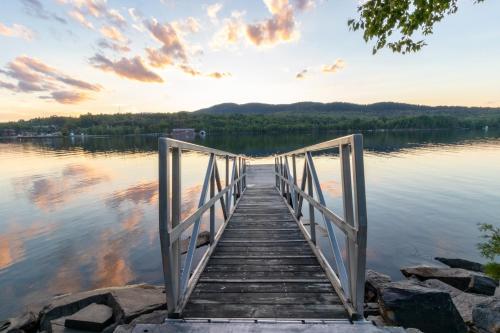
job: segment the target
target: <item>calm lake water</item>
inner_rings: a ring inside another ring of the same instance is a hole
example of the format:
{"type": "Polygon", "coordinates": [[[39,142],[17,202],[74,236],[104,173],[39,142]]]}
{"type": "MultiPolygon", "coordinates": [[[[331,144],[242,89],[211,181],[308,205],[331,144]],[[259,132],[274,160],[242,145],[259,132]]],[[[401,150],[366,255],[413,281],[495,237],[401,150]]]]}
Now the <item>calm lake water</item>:
{"type": "MultiPolygon", "coordinates": [[[[146,137],[77,138],[16,141],[0,139],[0,319],[17,313],[30,303],[42,303],[54,295],[100,287],[143,282],[161,284],[163,280],[158,235],[157,138],[146,137]]],[[[475,245],[481,240],[477,223],[500,224],[500,132],[485,132],[382,132],[365,134],[365,165],[368,217],[368,267],[400,279],[399,268],[404,265],[432,263],[435,256],[459,257],[482,262],[475,245]]],[[[271,162],[273,153],[286,151],[343,135],[331,134],[280,136],[265,135],[209,136],[197,143],[255,157],[252,163],[271,162]]],[[[196,207],[208,157],[196,154],[184,154],[183,203],[184,216],[189,215],[196,207]]],[[[314,158],[329,208],[342,215],[338,155],[326,153],[314,158]]]]}

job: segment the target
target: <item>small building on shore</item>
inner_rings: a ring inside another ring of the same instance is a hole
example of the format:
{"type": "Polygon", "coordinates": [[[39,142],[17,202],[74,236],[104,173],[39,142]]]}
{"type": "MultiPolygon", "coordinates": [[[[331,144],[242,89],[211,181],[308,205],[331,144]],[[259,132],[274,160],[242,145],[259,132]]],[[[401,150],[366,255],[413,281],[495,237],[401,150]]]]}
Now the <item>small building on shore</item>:
{"type": "Polygon", "coordinates": [[[3,129],[0,136],[5,137],[9,137],[16,136],[17,133],[16,132],[14,129],[3,129]]]}
{"type": "Polygon", "coordinates": [[[173,130],[172,128],[171,136],[175,139],[183,140],[185,141],[190,140],[194,140],[195,136],[195,129],[191,128],[174,128],[173,130]]]}

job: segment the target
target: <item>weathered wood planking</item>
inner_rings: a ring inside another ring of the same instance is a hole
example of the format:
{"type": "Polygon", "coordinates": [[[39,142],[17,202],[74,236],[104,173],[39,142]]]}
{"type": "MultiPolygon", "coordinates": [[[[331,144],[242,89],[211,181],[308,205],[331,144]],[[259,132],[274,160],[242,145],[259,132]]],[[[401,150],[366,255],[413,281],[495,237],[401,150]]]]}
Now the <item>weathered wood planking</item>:
{"type": "Polygon", "coordinates": [[[274,187],[274,179],[268,166],[261,166],[252,170],[253,166],[249,170],[248,187],[198,281],[183,312],[184,318],[241,318],[348,319],[347,313],[326,275],[278,192],[274,187]]]}

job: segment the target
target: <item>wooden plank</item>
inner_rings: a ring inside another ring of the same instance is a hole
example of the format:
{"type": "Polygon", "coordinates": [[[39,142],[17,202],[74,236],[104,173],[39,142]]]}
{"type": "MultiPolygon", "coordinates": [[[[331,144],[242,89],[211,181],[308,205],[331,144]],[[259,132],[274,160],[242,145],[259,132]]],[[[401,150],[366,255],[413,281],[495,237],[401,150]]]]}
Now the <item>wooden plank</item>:
{"type": "Polygon", "coordinates": [[[213,306],[213,304],[197,304],[189,303],[184,314],[186,317],[201,318],[312,318],[347,318],[346,312],[343,305],[335,304],[243,304],[236,304],[232,303],[220,304],[213,306]]]}
{"type": "Polygon", "coordinates": [[[302,304],[322,304],[326,303],[335,304],[341,304],[339,297],[334,293],[285,293],[281,292],[271,293],[223,293],[210,293],[199,292],[192,294],[196,297],[191,300],[190,304],[213,304],[217,306],[228,303],[241,304],[297,304],[297,300],[302,304]]]}
{"type": "Polygon", "coordinates": [[[319,263],[315,257],[299,258],[275,258],[271,259],[257,258],[229,258],[221,257],[223,258],[212,257],[209,262],[211,264],[241,265],[264,265],[262,264],[275,265],[289,264],[298,265],[315,265],[319,263]]]}
{"type": "Polygon", "coordinates": [[[255,280],[259,279],[274,280],[286,279],[291,280],[306,280],[310,282],[317,281],[325,281],[326,277],[322,271],[312,272],[308,271],[242,271],[204,271],[199,281],[205,281],[209,279],[226,279],[235,280],[239,279],[244,280],[255,280]]]}
{"type": "MultiPolygon", "coordinates": [[[[343,319],[347,318],[346,310],[319,263],[310,246],[280,195],[274,187],[248,187],[230,219],[219,242],[200,277],[196,286],[183,312],[185,318],[317,318],[343,319]]],[[[274,183],[275,179],[273,175],[269,180],[274,183]]]]}
{"type": "Polygon", "coordinates": [[[229,272],[242,271],[251,272],[255,271],[259,272],[274,271],[285,271],[292,272],[296,271],[313,272],[322,272],[322,268],[317,265],[217,265],[211,264],[205,268],[205,272],[216,272],[225,271],[229,272]]]}
{"type": "Polygon", "coordinates": [[[237,292],[244,293],[257,292],[264,293],[280,292],[311,293],[330,293],[333,289],[329,282],[313,282],[309,283],[295,282],[282,282],[263,283],[237,282],[199,282],[193,294],[198,292],[229,293],[237,292]]]}

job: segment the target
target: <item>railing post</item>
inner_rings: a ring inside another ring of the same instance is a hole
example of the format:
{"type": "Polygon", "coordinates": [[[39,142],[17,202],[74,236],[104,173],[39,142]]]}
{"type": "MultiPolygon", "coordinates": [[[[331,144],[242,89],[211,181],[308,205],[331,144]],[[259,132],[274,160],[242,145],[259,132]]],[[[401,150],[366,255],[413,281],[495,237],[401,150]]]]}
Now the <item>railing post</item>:
{"type": "Polygon", "coordinates": [[[168,144],[166,140],[160,138],[159,145],[159,218],[160,239],[162,254],[162,261],[165,284],[165,289],[168,312],[169,317],[174,318],[178,316],[177,308],[179,303],[180,261],[180,245],[179,238],[171,241],[170,236],[170,231],[179,224],[180,220],[181,188],[180,174],[181,170],[181,150],[178,148],[172,148],[172,201],[170,205],[170,188],[169,149],[168,144]]]}
{"type": "MultiPolygon", "coordinates": [[[[229,156],[227,155],[225,155],[225,186],[223,187],[228,187],[229,185],[229,156]]],[[[227,214],[229,215],[230,211],[230,202],[229,191],[227,191],[225,195],[225,199],[226,209],[227,214]]]]}
{"type": "MultiPolygon", "coordinates": [[[[297,186],[297,179],[296,160],[296,156],[294,153],[292,156],[292,165],[293,173],[294,185],[297,186]]],[[[295,197],[295,201],[297,204],[299,194],[294,189],[295,197]]],[[[297,207],[294,207],[295,214],[297,217],[298,212],[297,207]]]]}
{"type": "MultiPolygon", "coordinates": [[[[210,213],[209,211],[210,219],[210,231],[209,240],[211,246],[214,242],[215,236],[215,202],[210,208],[210,213]]],[[[213,198],[215,194],[215,179],[216,163],[216,159],[214,155],[214,166],[211,173],[210,178],[210,198],[209,200],[213,198]]]]}
{"type": "MultiPolygon", "coordinates": [[[[316,229],[315,218],[314,205],[311,203],[309,203],[309,214],[310,226],[311,240],[315,245],[316,243],[316,229]]],[[[307,158],[306,161],[304,168],[305,168],[305,172],[307,175],[307,180],[308,192],[309,196],[313,197],[314,199],[314,194],[313,187],[312,176],[307,163],[307,158]]]]}
{"type": "MultiPolygon", "coordinates": [[[[283,159],[282,156],[279,157],[280,161],[280,174],[283,178],[285,176],[284,171],[283,159]]],[[[280,185],[281,191],[281,195],[284,196],[285,194],[285,183],[282,177],[280,185]]]]}
{"type": "Polygon", "coordinates": [[[364,287],[365,283],[366,256],[367,236],[367,216],[365,190],[364,168],[363,155],[363,140],[361,134],[354,134],[352,141],[352,148],[353,156],[352,163],[353,169],[354,205],[354,221],[357,229],[356,246],[356,253],[354,265],[354,271],[353,275],[356,276],[355,293],[352,297],[354,306],[359,316],[363,316],[364,287]]]}
{"type": "Polygon", "coordinates": [[[171,281],[175,280],[171,259],[171,252],[170,235],[171,227],[169,226],[170,218],[170,197],[169,193],[170,183],[169,154],[169,149],[166,140],[160,138],[159,143],[159,225],[160,247],[161,247],[162,263],[164,278],[166,298],[168,313],[170,315],[174,312],[177,302],[174,285],[171,281]]]}
{"type": "MultiPolygon", "coordinates": [[[[347,144],[343,144],[339,146],[341,170],[341,178],[342,194],[344,217],[344,221],[348,224],[354,227],[352,189],[351,178],[350,155],[350,146],[347,144]]],[[[349,275],[350,289],[353,300],[353,304],[356,300],[356,294],[357,272],[355,268],[357,264],[356,243],[356,239],[353,239],[347,235],[346,243],[347,251],[347,261],[349,265],[349,275]]]]}

